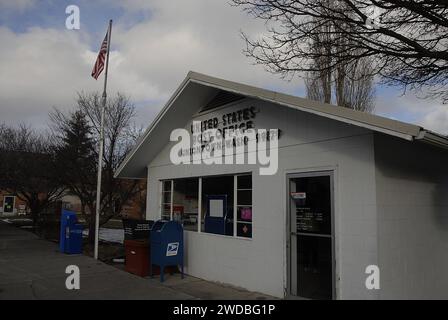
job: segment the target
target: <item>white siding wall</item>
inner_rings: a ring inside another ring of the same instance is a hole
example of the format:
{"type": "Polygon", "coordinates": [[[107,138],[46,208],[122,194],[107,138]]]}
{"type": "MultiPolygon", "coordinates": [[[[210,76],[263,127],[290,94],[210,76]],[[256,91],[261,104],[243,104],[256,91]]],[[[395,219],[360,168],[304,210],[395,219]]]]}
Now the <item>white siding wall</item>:
{"type": "Polygon", "coordinates": [[[381,282],[380,299],[415,299],[448,298],[448,176],[446,151],[418,143],[410,143],[377,134],[375,138],[376,178],[377,192],[378,220],[379,265],[381,272],[381,282]]]}
{"type": "MultiPolygon", "coordinates": [[[[365,278],[364,270],[368,264],[377,264],[377,232],[375,172],[373,146],[373,135],[370,131],[280,106],[259,101],[248,100],[228,109],[216,112],[221,114],[230,110],[252,105],[259,108],[260,112],[254,120],[256,128],[280,128],[284,132],[279,142],[279,170],[275,176],[259,176],[257,166],[239,165],[221,165],[217,166],[191,165],[173,166],[169,160],[170,144],[148,166],[148,194],[147,215],[150,220],[160,218],[160,208],[159,179],[214,175],[253,171],[253,240],[246,240],[202,233],[186,232],[185,240],[186,256],[186,273],[209,280],[227,283],[280,297],[284,297],[287,279],[286,228],[287,221],[286,174],[291,173],[324,170],[334,170],[335,184],[336,274],[337,298],[377,298],[377,292],[366,290],[364,286],[365,278]]],[[[211,118],[210,114],[203,118],[211,118]]]]}

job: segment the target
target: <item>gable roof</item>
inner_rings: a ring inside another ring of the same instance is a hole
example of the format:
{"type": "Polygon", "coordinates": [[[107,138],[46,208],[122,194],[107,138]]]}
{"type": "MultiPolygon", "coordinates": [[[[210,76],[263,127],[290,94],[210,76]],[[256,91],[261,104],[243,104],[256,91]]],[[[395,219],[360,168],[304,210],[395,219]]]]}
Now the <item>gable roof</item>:
{"type": "Polygon", "coordinates": [[[125,178],[145,178],[145,168],[152,159],[161,149],[165,143],[159,138],[164,130],[159,125],[164,121],[173,122],[171,128],[184,126],[185,117],[191,117],[194,111],[189,107],[192,103],[204,105],[221,90],[242,96],[249,97],[270,102],[331,119],[411,141],[417,140],[433,144],[439,147],[448,148],[448,137],[427,130],[420,126],[415,125],[367,113],[315,101],[244,84],[217,78],[195,72],[190,71],[186,77],[162,109],[117,170],[114,176],[125,178]],[[176,108],[177,114],[167,112],[176,108]],[[186,98],[187,92],[192,93],[186,98]],[[147,145],[151,142],[152,148],[147,145]]]}

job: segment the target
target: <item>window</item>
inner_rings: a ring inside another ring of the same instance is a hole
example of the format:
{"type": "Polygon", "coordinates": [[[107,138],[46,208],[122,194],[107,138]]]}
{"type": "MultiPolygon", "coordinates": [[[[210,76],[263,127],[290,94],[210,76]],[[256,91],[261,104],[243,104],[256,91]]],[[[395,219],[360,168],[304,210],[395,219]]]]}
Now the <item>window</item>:
{"type": "Polygon", "coordinates": [[[202,178],[202,217],[201,230],[202,232],[226,235],[230,236],[234,236],[234,221],[233,216],[234,208],[234,204],[233,200],[234,196],[234,175],[229,175],[227,176],[220,176],[206,177],[202,178]],[[217,212],[218,207],[221,212],[217,212]]]}
{"type": "Polygon", "coordinates": [[[239,175],[229,175],[198,178],[187,178],[161,181],[162,186],[161,203],[161,219],[174,220],[182,224],[185,230],[194,231],[247,238],[252,238],[253,209],[252,208],[252,174],[241,174],[239,175]]]}
{"type": "Polygon", "coordinates": [[[162,207],[161,218],[163,220],[171,220],[171,215],[173,206],[172,205],[173,197],[172,199],[173,193],[173,185],[172,180],[165,180],[167,181],[162,181],[162,196],[161,209],[162,207]]]}
{"type": "Polygon", "coordinates": [[[237,194],[237,203],[236,232],[238,237],[245,237],[252,238],[252,175],[240,175],[236,176],[237,184],[236,192],[237,194]]]}
{"type": "Polygon", "coordinates": [[[173,220],[177,221],[182,224],[185,230],[198,231],[198,203],[199,181],[198,177],[189,179],[179,179],[173,180],[174,185],[173,192],[173,220]]]}

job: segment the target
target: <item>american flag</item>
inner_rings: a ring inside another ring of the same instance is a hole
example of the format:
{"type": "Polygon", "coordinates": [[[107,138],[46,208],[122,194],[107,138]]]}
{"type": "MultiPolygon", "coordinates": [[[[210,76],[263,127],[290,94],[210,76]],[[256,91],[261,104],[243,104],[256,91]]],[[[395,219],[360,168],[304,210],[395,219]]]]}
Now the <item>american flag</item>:
{"type": "Polygon", "coordinates": [[[106,56],[108,48],[108,31],[103,41],[96,61],[92,71],[91,76],[96,79],[97,79],[103,70],[104,68],[106,56]]]}

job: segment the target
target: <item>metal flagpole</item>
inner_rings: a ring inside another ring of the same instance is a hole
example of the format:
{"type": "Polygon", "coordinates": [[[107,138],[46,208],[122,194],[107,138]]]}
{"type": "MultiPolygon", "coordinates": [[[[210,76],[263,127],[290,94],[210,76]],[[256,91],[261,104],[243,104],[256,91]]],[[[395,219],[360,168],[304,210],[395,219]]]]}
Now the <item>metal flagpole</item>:
{"type": "Polygon", "coordinates": [[[99,225],[101,205],[101,192],[102,170],[103,155],[104,143],[104,123],[106,104],[106,99],[107,95],[106,93],[108,72],[109,56],[111,36],[112,26],[112,20],[109,21],[108,35],[107,50],[105,70],[104,87],[102,97],[101,117],[100,128],[99,154],[98,165],[97,189],[96,198],[96,206],[95,229],[94,257],[94,259],[98,259],[98,253],[99,231],[99,225]]]}

